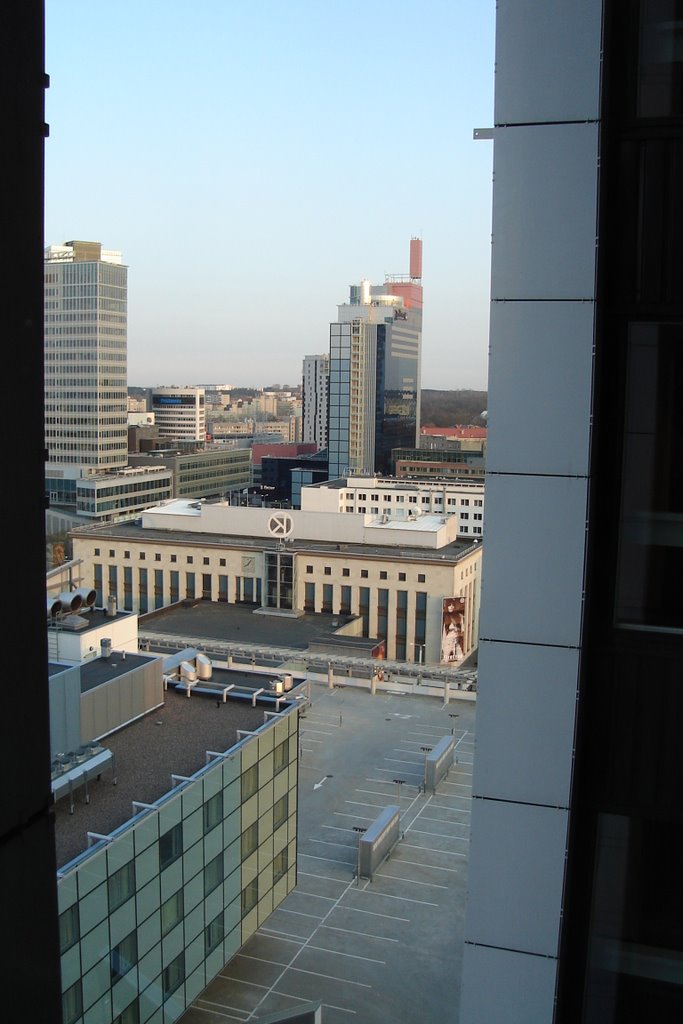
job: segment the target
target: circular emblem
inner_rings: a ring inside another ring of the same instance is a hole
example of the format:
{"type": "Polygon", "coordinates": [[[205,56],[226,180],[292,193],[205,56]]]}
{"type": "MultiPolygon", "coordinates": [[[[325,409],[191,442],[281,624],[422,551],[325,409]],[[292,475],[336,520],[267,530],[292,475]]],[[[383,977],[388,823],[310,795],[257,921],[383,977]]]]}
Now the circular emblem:
{"type": "Polygon", "coordinates": [[[271,536],[283,538],[289,537],[293,531],[293,520],[292,516],[283,512],[271,515],[268,522],[268,528],[271,536]]]}

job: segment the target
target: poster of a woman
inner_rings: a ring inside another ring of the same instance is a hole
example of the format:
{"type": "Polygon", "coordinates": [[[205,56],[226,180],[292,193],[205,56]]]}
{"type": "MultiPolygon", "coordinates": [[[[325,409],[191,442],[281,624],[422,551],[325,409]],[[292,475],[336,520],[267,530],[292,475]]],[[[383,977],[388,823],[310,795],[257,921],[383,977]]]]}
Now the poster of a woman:
{"type": "Polygon", "coordinates": [[[464,658],[464,597],[452,598],[444,599],[442,607],[441,664],[457,664],[464,658]]]}

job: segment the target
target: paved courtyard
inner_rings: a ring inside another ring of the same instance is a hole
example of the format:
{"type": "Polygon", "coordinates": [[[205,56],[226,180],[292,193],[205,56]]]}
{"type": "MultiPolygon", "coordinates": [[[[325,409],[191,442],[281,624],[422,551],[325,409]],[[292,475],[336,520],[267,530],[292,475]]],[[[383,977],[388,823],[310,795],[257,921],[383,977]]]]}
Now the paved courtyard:
{"type": "Polygon", "coordinates": [[[252,1021],[310,1000],[322,1000],[324,1024],[384,1024],[417,1020],[425,1024],[457,1023],[462,952],[476,705],[470,701],[443,702],[435,697],[381,693],[371,697],[369,690],[312,685],[312,705],[301,722],[298,886],[181,1018],[184,1024],[225,1024],[230,1021],[252,1021]],[[356,878],[358,828],[367,828],[387,804],[400,805],[402,838],[371,880],[356,878]],[[457,761],[434,795],[421,792],[425,752],[454,730],[457,761]]]}

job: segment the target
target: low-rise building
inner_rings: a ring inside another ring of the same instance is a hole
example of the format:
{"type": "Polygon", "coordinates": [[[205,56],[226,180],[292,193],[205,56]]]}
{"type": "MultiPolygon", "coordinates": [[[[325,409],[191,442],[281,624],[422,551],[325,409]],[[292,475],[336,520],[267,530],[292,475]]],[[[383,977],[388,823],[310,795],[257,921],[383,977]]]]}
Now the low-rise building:
{"type": "Polygon", "coordinates": [[[347,513],[367,513],[395,519],[415,519],[425,514],[457,517],[458,535],[465,538],[471,537],[480,539],[483,533],[484,483],[457,481],[414,480],[410,482],[389,478],[365,476],[352,476],[301,488],[301,506],[302,510],[347,513]]]}
{"type": "Polygon", "coordinates": [[[172,473],[173,497],[184,498],[223,497],[228,493],[248,487],[251,481],[251,452],[249,448],[240,448],[227,444],[217,444],[187,452],[161,450],[128,456],[131,465],[139,467],[162,464],[172,473]]]}
{"type": "Polygon", "coordinates": [[[131,629],[136,633],[137,615],[78,601],[77,590],[63,592],[61,611],[54,607],[47,632],[61,636],[60,658],[49,662],[52,764],[64,1024],[98,1021],[175,1021],[294,887],[296,880],[298,753],[298,709],[294,700],[273,694],[266,708],[264,695],[238,700],[225,699],[236,673],[208,665],[218,703],[173,681],[173,670],[207,673],[207,658],[189,649],[173,659],[129,650],[131,629]],[[92,654],[78,661],[84,643],[92,654]]]}
{"type": "Polygon", "coordinates": [[[383,640],[387,658],[433,664],[459,662],[473,654],[477,645],[482,547],[478,538],[459,538],[457,516],[430,514],[400,517],[384,514],[327,512],[306,510],[286,512],[263,508],[231,507],[227,502],[174,501],[143,513],[141,521],[72,533],[73,557],[82,560],[82,582],[96,590],[98,603],[104,605],[111,595],[123,609],[144,613],[189,599],[240,604],[292,615],[308,612],[325,612],[353,617],[358,636],[383,640]],[[443,641],[445,606],[456,599],[462,626],[458,650],[445,653],[443,641]]]}

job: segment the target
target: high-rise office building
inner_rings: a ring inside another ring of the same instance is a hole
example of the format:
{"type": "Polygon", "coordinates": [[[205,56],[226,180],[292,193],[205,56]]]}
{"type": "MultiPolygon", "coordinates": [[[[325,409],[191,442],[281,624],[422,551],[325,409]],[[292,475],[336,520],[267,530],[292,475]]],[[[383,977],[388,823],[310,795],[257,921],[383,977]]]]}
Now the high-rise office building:
{"type": "Polygon", "coordinates": [[[319,451],[327,447],[328,411],[329,377],[329,353],[318,355],[308,355],[304,357],[302,380],[302,443],[315,443],[319,451]]]}
{"type": "Polygon", "coordinates": [[[64,244],[48,246],[45,251],[44,374],[45,409],[46,483],[51,503],[75,506],[77,480],[103,471],[124,468],[127,462],[127,268],[123,265],[121,253],[103,249],[99,242],[70,241],[64,244]]]}
{"type": "Polygon", "coordinates": [[[683,718],[682,492],[680,395],[683,378],[683,4],[678,0],[499,0],[497,7],[489,417],[476,750],[460,1024],[613,1024],[624,1021],[679,1021],[683,1015],[683,806],[680,735],[683,718]],[[519,544],[518,525],[523,520],[532,544],[519,544]]]}
{"type": "Polygon", "coordinates": [[[350,287],[349,301],[339,306],[337,322],[330,325],[330,370],[328,438],[330,479],[356,472],[390,473],[392,448],[416,446],[419,429],[419,410],[422,320],[421,239],[411,239],[409,275],[387,276],[384,285],[374,286],[366,280],[350,287]]]}
{"type": "Polygon", "coordinates": [[[206,422],[205,391],[203,387],[186,386],[182,387],[154,387],[151,403],[160,438],[178,441],[206,442],[206,422]]]}

